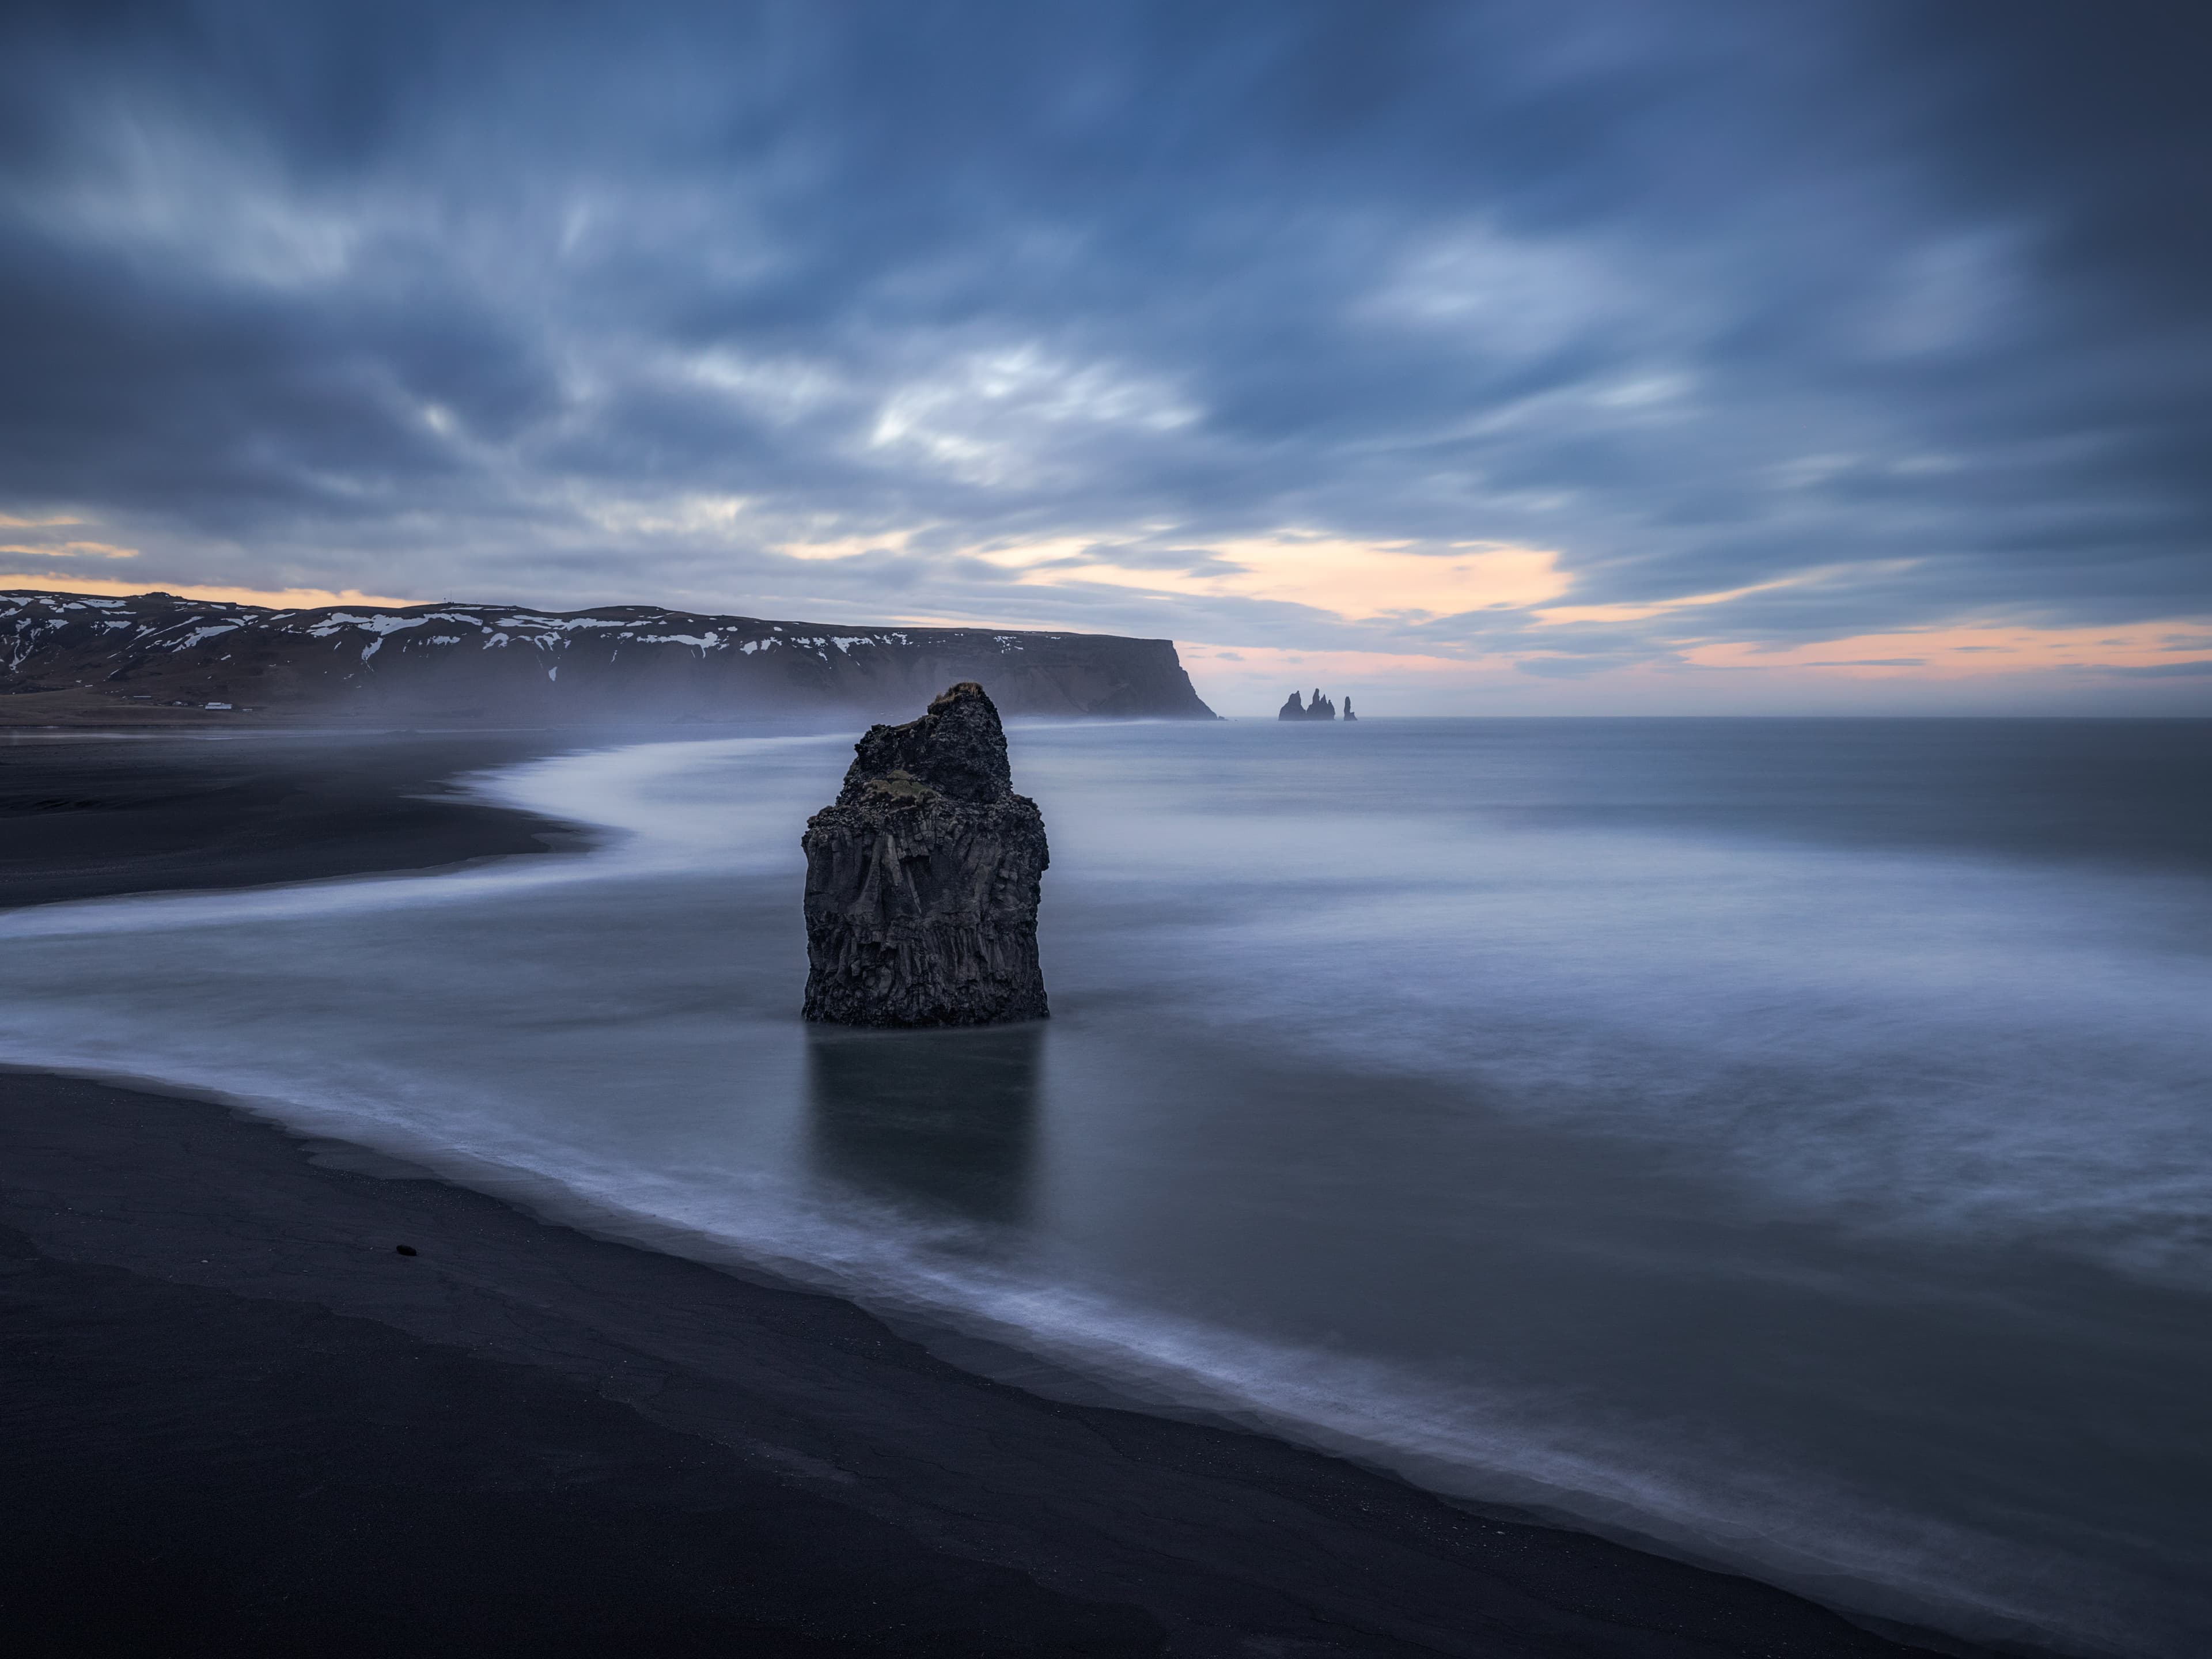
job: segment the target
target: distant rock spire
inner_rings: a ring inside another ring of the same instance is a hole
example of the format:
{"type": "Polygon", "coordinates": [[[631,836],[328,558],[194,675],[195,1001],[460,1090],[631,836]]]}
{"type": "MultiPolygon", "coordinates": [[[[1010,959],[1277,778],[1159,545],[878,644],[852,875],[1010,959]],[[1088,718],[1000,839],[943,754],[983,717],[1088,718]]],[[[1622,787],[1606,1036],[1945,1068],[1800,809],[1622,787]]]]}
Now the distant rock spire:
{"type": "Polygon", "coordinates": [[[1358,718],[1353,711],[1352,697],[1348,695],[1345,700],[1342,718],[1346,722],[1355,721],[1358,718]]]}
{"type": "Polygon", "coordinates": [[[1334,720],[1337,717],[1334,705],[1318,687],[1313,690],[1310,703],[1302,702],[1300,693],[1294,690],[1279,713],[1279,719],[1285,720],[1334,720]]]}

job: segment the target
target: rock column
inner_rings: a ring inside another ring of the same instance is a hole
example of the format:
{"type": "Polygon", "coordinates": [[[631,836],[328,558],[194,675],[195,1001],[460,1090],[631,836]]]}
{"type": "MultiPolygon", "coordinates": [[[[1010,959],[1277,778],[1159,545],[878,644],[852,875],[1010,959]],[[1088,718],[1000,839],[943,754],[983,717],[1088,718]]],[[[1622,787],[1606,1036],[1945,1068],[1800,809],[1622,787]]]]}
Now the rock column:
{"type": "Polygon", "coordinates": [[[979,684],[960,682],[936,698],[921,718],[902,726],[874,726],[860,741],[837,800],[811,817],[801,842],[808,860],[805,904],[810,968],[804,1011],[808,1020],[879,1027],[978,1025],[1044,1018],[1048,1013],[1036,949],[1036,921],[1048,848],[1036,803],[1013,793],[1003,729],[996,709],[979,684]]]}

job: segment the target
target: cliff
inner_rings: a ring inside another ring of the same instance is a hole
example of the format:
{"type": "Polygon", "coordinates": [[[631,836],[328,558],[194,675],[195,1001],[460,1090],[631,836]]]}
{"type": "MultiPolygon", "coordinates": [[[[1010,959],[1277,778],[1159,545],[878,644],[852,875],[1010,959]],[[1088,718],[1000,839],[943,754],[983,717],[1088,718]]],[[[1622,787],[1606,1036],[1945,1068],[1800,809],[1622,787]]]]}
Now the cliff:
{"type": "Polygon", "coordinates": [[[1036,803],[1013,793],[1005,737],[991,699],[974,682],[955,684],[930,703],[923,717],[901,726],[877,725],[860,741],[837,800],[812,817],[801,840],[808,860],[804,902],[810,969],[803,1012],[806,1019],[879,1027],[972,1025],[1045,1018],[1048,1009],[1036,948],[1036,917],[1048,848],[1036,803]]]}
{"type": "Polygon", "coordinates": [[[444,726],[703,720],[823,713],[868,715],[910,708],[950,682],[977,681],[1008,714],[1211,718],[1168,641],[1075,633],[817,624],[621,606],[564,613],[471,603],[285,611],[150,593],[121,599],[19,590],[0,592],[0,726],[124,724],[183,725],[400,720],[444,726]]]}

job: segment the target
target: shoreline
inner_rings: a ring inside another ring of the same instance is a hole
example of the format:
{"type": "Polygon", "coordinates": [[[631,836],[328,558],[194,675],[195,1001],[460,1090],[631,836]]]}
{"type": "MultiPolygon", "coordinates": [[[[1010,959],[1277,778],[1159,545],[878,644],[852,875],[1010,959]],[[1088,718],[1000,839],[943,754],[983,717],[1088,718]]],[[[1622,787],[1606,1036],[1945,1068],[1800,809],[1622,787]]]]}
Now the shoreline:
{"type": "Polygon", "coordinates": [[[446,792],[453,776],[586,745],[587,739],[561,732],[425,734],[267,732],[206,736],[121,732],[15,734],[0,747],[0,908],[156,891],[227,889],[449,866],[475,860],[574,848],[589,839],[582,828],[446,792]]]}
{"type": "MultiPolygon", "coordinates": [[[[206,1102],[45,1073],[0,1074],[0,1249],[14,1505],[0,1616],[26,1652],[111,1650],[158,1630],[163,1652],[434,1650],[747,1652],[1876,1656],[1911,1651],[1784,1591],[1571,1532],[1483,1517],[1389,1477],[1264,1436],[1030,1395],[942,1362],[856,1306],[538,1221],[507,1203],[206,1102]],[[80,1640],[103,1619],[116,1641],[80,1640]]],[[[458,800],[382,840],[347,829],[366,781],[351,762],[302,791],[264,780],[256,836],[191,885],[245,885],[380,848],[437,866],[482,855],[486,835],[537,849],[555,830],[520,814],[458,800]],[[331,803],[325,812],[280,811],[298,793],[331,803]]],[[[5,902],[48,880],[76,898],[131,872],[52,859],[0,884],[5,902]]],[[[147,839],[178,828],[151,807],[110,806],[147,839]]]]}

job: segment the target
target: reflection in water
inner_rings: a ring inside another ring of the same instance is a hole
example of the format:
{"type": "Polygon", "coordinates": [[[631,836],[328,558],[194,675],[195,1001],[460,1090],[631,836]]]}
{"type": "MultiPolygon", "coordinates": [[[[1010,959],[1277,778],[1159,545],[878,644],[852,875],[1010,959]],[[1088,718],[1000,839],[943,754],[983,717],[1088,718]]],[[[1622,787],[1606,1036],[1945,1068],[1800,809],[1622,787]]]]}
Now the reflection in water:
{"type": "Polygon", "coordinates": [[[1029,1218],[1042,1024],[1025,1024],[984,1030],[865,1033],[817,1028],[809,1032],[808,1052],[811,1164],[816,1175],[850,1184],[880,1200],[996,1225],[1018,1225],[1029,1218]]]}

